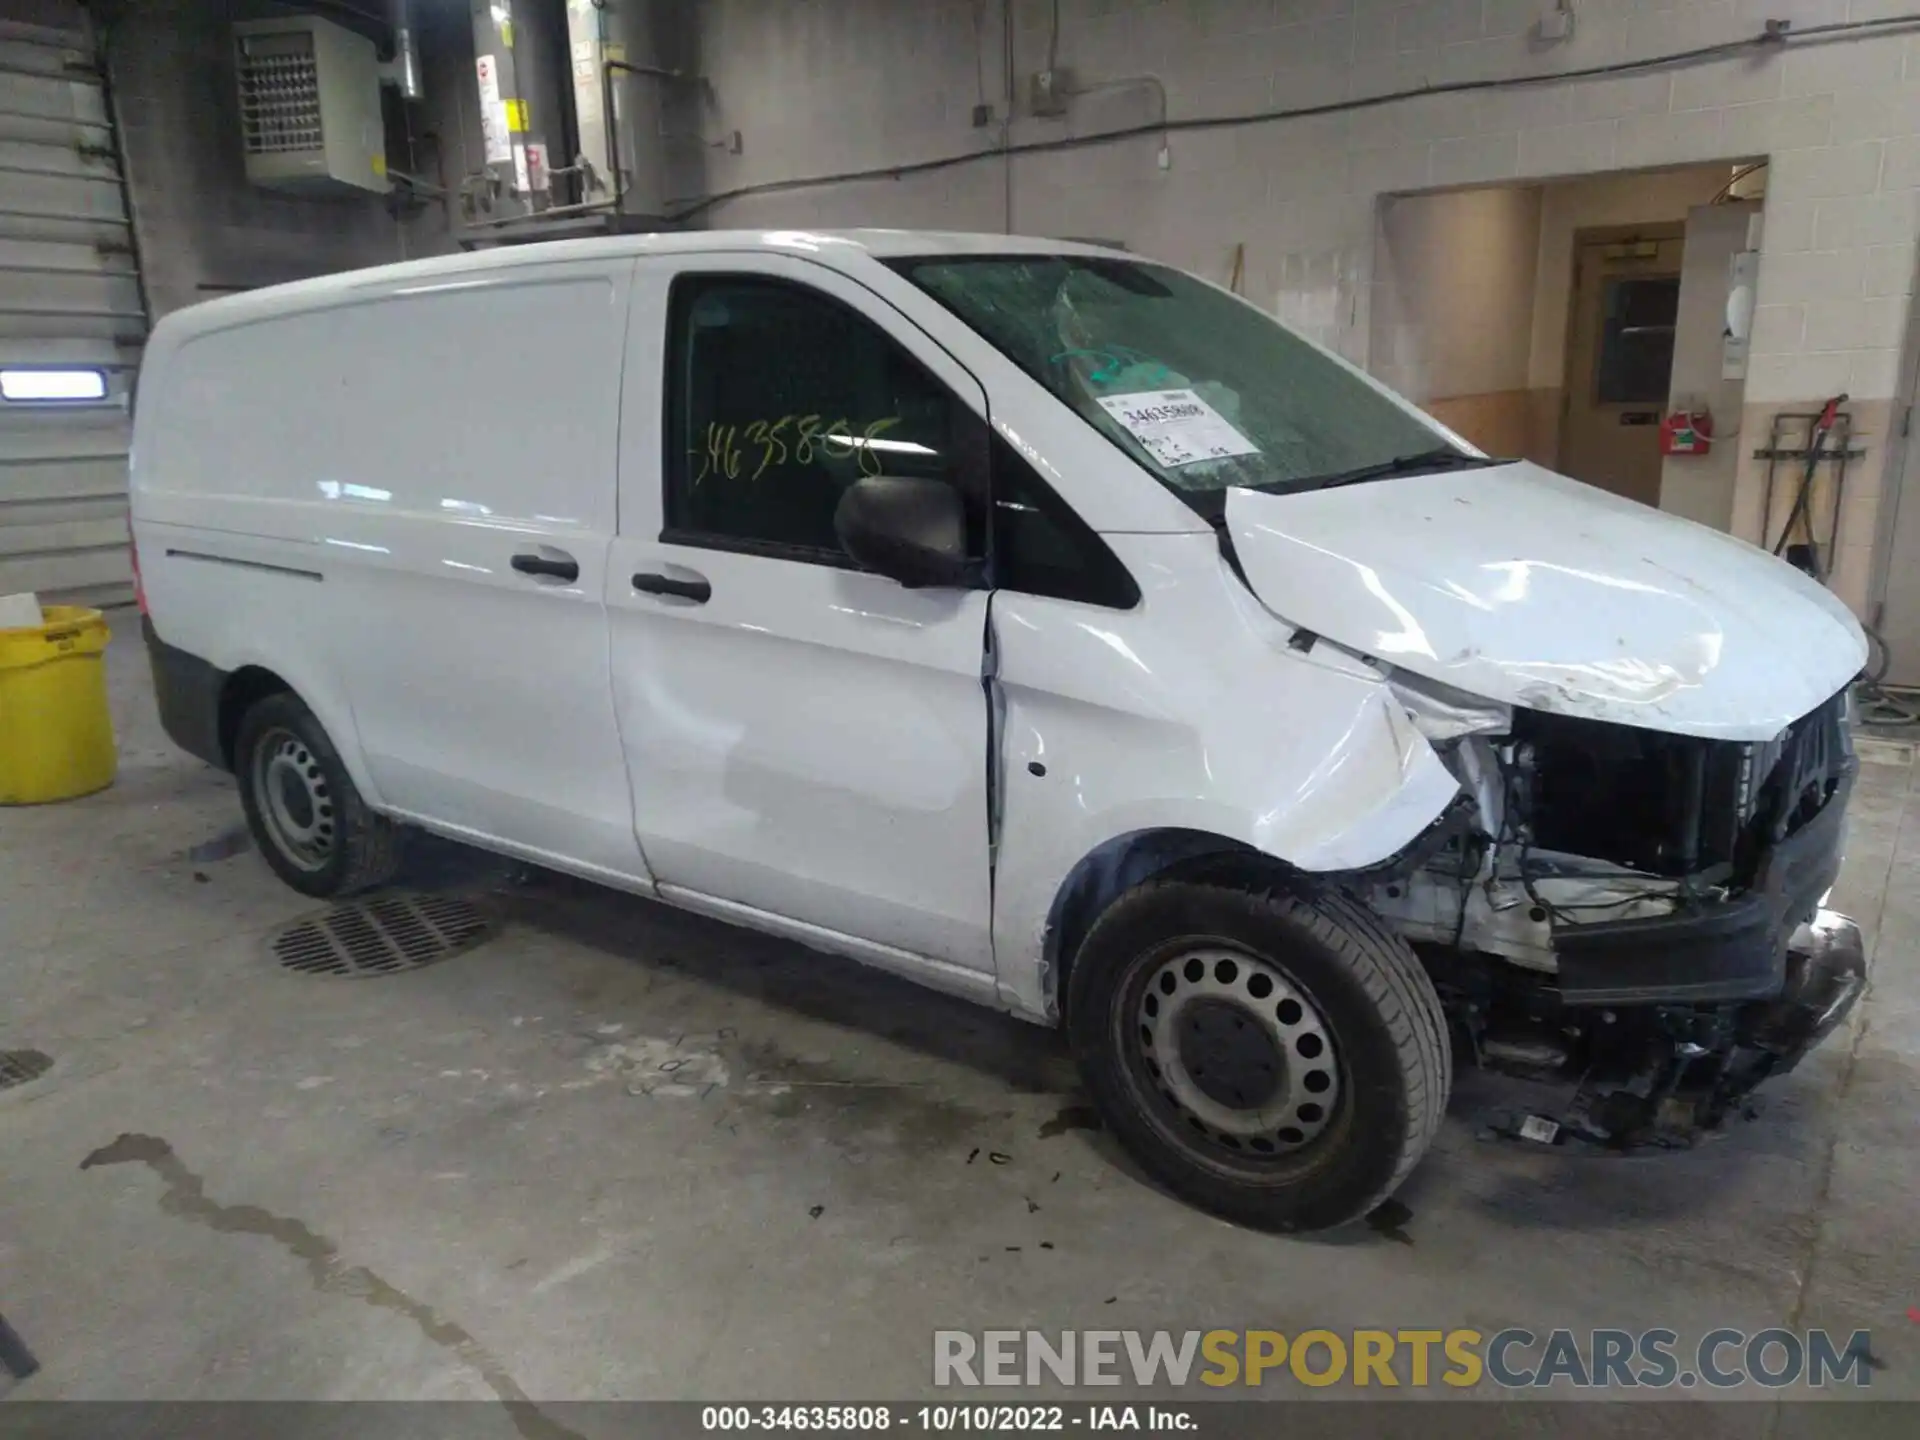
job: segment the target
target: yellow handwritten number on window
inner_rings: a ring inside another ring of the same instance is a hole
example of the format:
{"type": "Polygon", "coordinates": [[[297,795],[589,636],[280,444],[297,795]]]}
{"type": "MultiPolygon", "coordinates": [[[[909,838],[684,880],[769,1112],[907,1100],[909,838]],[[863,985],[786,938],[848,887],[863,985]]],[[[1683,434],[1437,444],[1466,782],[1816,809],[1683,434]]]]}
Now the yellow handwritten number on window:
{"type": "Polygon", "coordinates": [[[690,451],[702,461],[692,483],[697,486],[711,475],[739,479],[745,458],[756,458],[748,480],[757,482],[770,466],[785,466],[790,460],[801,465],[855,458],[861,475],[872,478],[885,472],[876,438],[902,423],[899,415],[872,420],[857,437],[850,418],[823,423],[820,414],[787,415],[774,420],[754,420],[741,427],[712,422],[706,426],[702,445],[690,451]],[[747,446],[757,447],[757,457],[744,457],[740,441],[743,430],[747,446]],[[786,437],[791,429],[791,447],[786,437]]]}

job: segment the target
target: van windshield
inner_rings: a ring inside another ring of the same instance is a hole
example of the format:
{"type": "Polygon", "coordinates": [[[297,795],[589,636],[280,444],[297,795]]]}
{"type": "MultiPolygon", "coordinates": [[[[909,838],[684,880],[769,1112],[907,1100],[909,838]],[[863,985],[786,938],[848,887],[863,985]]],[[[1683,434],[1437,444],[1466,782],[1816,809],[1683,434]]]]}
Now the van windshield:
{"type": "Polygon", "coordinates": [[[912,257],[890,262],[893,268],[979,333],[1202,514],[1217,520],[1231,486],[1285,493],[1402,474],[1493,463],[1449,445],[1445,434],[1403,409],[1369,383],[1251,306],[1178,270],[1128,259],[1070,255],[912,257]]]}

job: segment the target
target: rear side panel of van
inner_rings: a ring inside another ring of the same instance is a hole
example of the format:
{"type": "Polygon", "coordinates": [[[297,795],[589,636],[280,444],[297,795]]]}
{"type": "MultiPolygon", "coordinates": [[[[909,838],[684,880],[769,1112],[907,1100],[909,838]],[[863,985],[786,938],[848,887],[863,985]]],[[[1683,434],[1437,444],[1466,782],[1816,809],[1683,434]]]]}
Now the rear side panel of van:
{"type": "MultiPolygon", "coordinates": [[[[610,697],[603,573],[615,526],[619,394],[632,259],[618,257],[411,276],[402,268],[196,307],[161,325],[140,394],[133,472],[135,529],[152,626],[168,668],[183,685],[254,671],[278,677],[317,714],[371,804],[503,848],[619,878],[643,877],[610,697]]],[[[204,704],[176,699],[184,746],[205,751],[204,704]]]]}

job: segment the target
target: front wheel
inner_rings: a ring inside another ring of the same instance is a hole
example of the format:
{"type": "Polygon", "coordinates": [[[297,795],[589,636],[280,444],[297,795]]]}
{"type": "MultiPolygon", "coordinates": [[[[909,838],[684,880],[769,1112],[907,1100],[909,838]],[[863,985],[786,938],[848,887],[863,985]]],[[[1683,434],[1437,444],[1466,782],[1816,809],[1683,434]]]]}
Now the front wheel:
{"type": "Polygon", "coordinates": [[[1104,1121],[1143,1167],[1180,1197],[1225,1218],[1275,1232],[1326,1229],[1360,1218],[1393,1193],[1426,1151],[1441,1121],[1451,1083],[1451,1059],[1440,1001],[1412,949],[1363,906],[1339,893],[1255,889],[1223,881],[1150,880],[1114,903],[1097,922],[1077,954],[1069,980],[1067,1027],[1076,1058],[1104,1121]]]}
{"type": "Polygon", "coordinates": [[[390,821],[368,808],[329,737],[312,712],[293,694],[281,692],[260,700],[242,718],[236,739],[234,767],[249,828],[264,857],[284,883],[305,894],[320,898],[350,895],[385,882],[397,868],[396,830],[390,821]]]}

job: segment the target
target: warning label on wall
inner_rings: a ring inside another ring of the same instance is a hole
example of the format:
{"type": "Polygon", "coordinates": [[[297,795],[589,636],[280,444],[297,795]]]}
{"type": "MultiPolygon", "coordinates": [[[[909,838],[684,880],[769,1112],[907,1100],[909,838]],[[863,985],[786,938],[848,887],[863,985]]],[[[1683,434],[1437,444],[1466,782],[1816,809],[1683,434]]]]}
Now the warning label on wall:
{"type": "Polygon", "coordinates": [[[502,98],[495,57],[489,54],[476,57],[476,69],[480,101],[480,112],[485,148],[485,159],[488,164],[509,161],[512,157],[511,132],[505,103],[502,98]]]}

